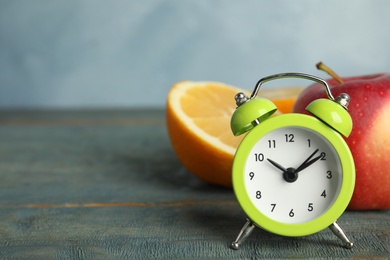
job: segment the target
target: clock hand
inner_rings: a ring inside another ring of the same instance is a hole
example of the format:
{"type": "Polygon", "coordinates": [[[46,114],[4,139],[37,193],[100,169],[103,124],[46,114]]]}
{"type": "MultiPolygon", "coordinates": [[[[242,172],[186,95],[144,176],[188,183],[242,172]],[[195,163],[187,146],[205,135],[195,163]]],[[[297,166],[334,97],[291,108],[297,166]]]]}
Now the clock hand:
{"type": "Polygon", "coordinates": [[[291,183],[296,181],[298,177],[298,174],[294,168],[287,168],[287,169],[282,166],[276,162],[268,158],[266,159],[274,166],[283,172],[283,179],[287,182],[291,183]]]}
{"type": "Polygon", "coordinates": [[[266,159],[274,166],[283,172],[285,172],[288,170],[286,169],[282,166],[276,162],[268,158],[266,159]]]}
{"type": "Polygon", "coordinates": [[[322,158],[323,156],[322,152],[319,156],[318,156],[312,159],[312,158],[319,150],[320,149],[316,149],[300,166],[295,170],[295,173],[299,173],[297,172],[301,171],[311,165],[315,162],[322,158]]]}
{"type": "Polygon", "coordinates": [[[315,154],[320,150],[316,149],[297,169],[291,168],[291,167],[286,169],[281,165],[278,163],[268,158],[267,159],[271,164],[283,172],[283,179],[288,182],[290,183],[295,182],[298,178],[298,173],[311,165],[323,157],[322,153],[318,156],[314,158],[313,158],[315,154]]]}

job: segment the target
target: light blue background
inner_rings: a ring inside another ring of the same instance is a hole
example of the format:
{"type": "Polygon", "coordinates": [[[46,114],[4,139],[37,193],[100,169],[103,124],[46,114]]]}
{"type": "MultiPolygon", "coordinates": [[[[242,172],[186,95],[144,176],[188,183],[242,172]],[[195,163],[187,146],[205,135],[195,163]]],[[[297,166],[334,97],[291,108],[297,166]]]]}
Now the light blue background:
{"type": "MultiPolygon", "coordinates": [[[[206,80],[219,81],[252,90],[258,79],[269,74],[294,71],[309,73],[326,78],[325,73],[316,70],[315,63],[322,60],[343,76],[365,74],[390,71],[390,1],[376,1],[366,0],[344,1],[337,0],[325,1],[306,0],[294,1],[269,1],[179,0],[161,1],[87,0],[83,1],[69,0],[64,1],[54,0],[0,0],[0,108],[34,108],[163,107],[169,89],[174,82],[182,80],[206,80]]],[[[293,81],[273,83],[277,85],[310,84],[293,81]]]]}

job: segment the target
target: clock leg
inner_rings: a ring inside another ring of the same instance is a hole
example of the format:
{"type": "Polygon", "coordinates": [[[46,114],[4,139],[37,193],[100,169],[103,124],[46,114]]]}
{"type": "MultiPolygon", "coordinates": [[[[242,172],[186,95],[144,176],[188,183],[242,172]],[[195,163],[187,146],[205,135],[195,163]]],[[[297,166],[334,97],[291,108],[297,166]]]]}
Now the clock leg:
{"type": "Polygon", "coordinates": [[[334,234],[345,243],[345,247],[348,249],[351,249],[353,246],[353,242],[350,241],[347,237],[342,229],[337,222],[336,220],[332,225],[329,226],[329,227],[334,234]]]}
{"type": "Polygon", "coordinates": [[[250,234],[253,230],[255,226],[253,222],[248,219],[244,226],[242,228],[236,239],[231,245],[232,248],[236,250],[238,249],[238,248],[250,234]]]}

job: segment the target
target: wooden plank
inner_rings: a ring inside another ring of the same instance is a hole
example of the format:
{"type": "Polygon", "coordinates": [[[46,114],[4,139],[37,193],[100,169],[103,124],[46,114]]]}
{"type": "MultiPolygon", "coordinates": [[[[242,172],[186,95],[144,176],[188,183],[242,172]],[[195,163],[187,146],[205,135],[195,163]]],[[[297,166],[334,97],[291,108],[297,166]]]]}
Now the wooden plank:
{"type": "Polygon", "coordinates": [[[176,158],[170,145],[164,122],[164,111],[0,111],[0,258],[50,259],[55,258],[80,259],[116,259],[121,258],[138,259],[215,258],[230,259],[253,258],[293,258],[297,257],[314,258],[390,258],[390,211],[346,212],[340,219],[340,223],[357,246],[351,250],[343,249],[339,240],[328,229],[309,237],[285,238],[256,229],[238,252],[229,248],[229,244],[234,240],[246,220],[231,190],[207,185],[198,180],[187,172],[176,158]]]}
{"type": "Polygon", "coordinates": [[[287,238],[273,235],[257,228],[237,252],[228,247],[244,221],[237,205],[220,205],[216,202],[215,205],[130,207],[67,208],[0,210],[0,216],[8,222],[1,225],[0,257],[4,258],[29,256],[29,258],[54,257],[75,259],[84,257],[93,258],[118,258],[123,257],[135,259],[182,258],[221,258],[225,259],[258,258],[293,258],[297,257],[314,258],[339,258],[356,257],[363,258],[380,257],[384,258],[389,256],[388,231],[377,228],[385,222],[389,223],[389,217],[384,218],[382,213],[347,213],[340,221],[356,243],[356,247],[351,250],[343,249],[340,243],[328,229],[311,236],[300,238],[287,238]]]}

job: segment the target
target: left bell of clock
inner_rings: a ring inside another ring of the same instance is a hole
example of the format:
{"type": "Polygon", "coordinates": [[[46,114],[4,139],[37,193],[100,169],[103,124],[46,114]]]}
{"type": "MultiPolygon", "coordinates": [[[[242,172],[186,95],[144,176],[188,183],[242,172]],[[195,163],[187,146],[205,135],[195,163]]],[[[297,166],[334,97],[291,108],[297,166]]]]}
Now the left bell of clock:
{"type": "Polygon", "coordinates": [[[240,135],[250,130],[255,126],[268,118],[277,111],[277,107],[273,102],[268,99],[262,98],[253,98],[249,99],[244,93],[240,92],[235,97],[237,107],[232,116],[230,124],[232,132],[236,136],[240,135]]]}

